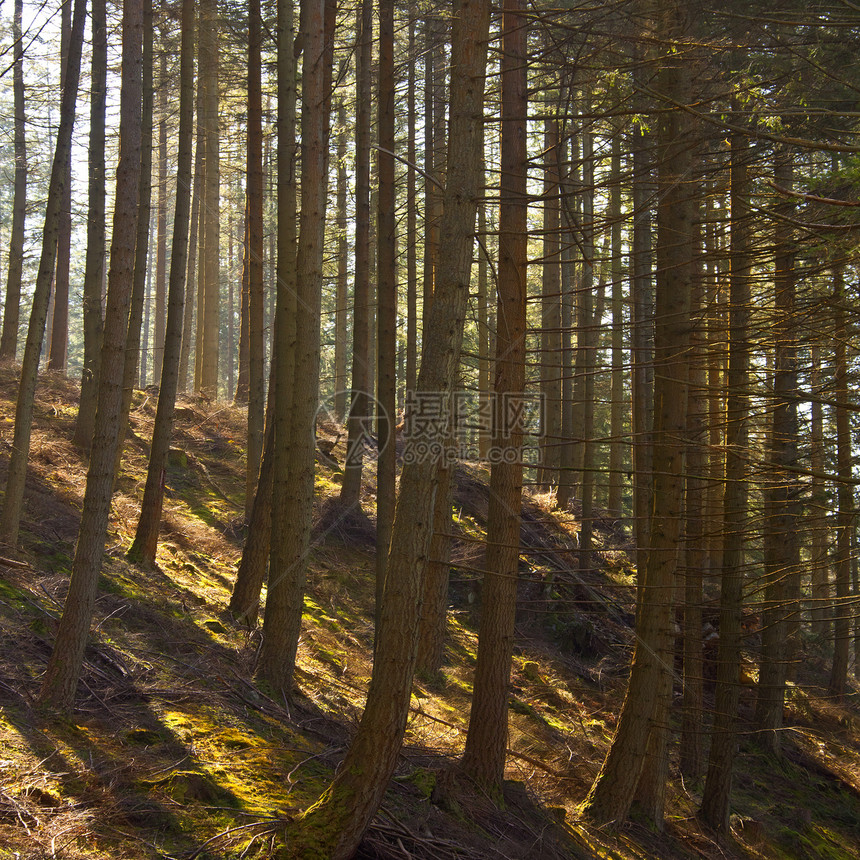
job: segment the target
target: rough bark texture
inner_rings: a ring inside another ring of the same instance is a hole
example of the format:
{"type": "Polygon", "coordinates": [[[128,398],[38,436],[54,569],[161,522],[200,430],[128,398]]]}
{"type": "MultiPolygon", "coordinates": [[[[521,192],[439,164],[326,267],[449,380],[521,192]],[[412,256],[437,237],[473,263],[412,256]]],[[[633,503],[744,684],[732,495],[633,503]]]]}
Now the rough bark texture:
{"type": "MultiPolygon", "coordinates": [[[[774,324],[775,345],[770,450],[769,455],[772,465],[772,485],[765,489],[770,513],[765,525],[765,598],[762,609],[762,649],[755,717],[758,728],[763,730],[760,740],[774,753],[779,752],[787,671],[793,637],[789,636],[790,583],[799,576],[798,522],[800,513],[798,480],[789,471],[797,466],[798,454],[796,309],[795,304],[796,281],[791,231],[786,219],[791,219],[792,201],[781,203],[775,229],[774,324]]],[[[780,154],[774,176],[779,186],[790,188],[792,184],[791,163],[780,154]]]]}
{"type": "Polygon", "coordinates": [[[113,485],[115,461],[122,401],[123,355],[126,345],[128,313],[134,272],[136,229],[140,173],[143,3],[127,1],[123,7],[122,85],[120,111],[120,146],[102,358],[102,364],[96,422],[80,527],[67,597],[40,695],[42,703],[64,708],[72,706],[86,645],[104,550],[113,485]]]}
{"type": "Polygon", "coordinates": [[[625,412],[623,354],[625,318],[624,320],[622,251],[621,166],[621,147],[620,132],[613,133],[611,162],[612,178],[609,217],[611,224],[611,303],[612,311],[611,364],[612,368],[610,418],[609,485],[607,506],[610,516],[621,519],[622,514],[622,494],[624,486],[622,471],[624,452],[628,442],[624,435],[623,421],[625,412]]]}
{"type": "Polygon", "coordinates": [[[348,313],[348,250],[347,233],[348,225],[347,202],[347,131],[346,106],[341,99],[338,110],[337,175],[337,239],[338,243],[334,333],[335,337],[334,380],[334,414],[337,422],[342,423],[346,420],[348,405],[347,349],[348,313]]]}
{"type": "Polygon", "coordinates": [[[148,331],[149,304],[145,298],[151,291],[152,269],[149,251],[151,227],[151,218],[153,115],[153,42],[151,1],[144,0],[144,9],[141,138],[141,157],[133,282],[127,325],[127,342],[123,359],[125,363],[122,388],[122,400],[115,471],[119,473],[124,441],[126,437],[134,388],[145,386],[148,338],[141,334],[148,331]]]}
{"type": "Polygon", "coordinates": [[[261,70],[262,25],[260,0],[250,0],[248,9],[249,21],[248,108],[247,215],[246,231],[248,248],[243,270],[243,286],[247,269],[249,309],[249,380],[248,403],[248,442],[246,484],[246,515],[250,514],[260,467],[263,445],[265,404],[264,381],[264,353],[263,216],[263,148],[261,70]]]}
{"type": "MultiPolygon", "coordinates": [[[[327,165],[328,93],[326,85],[326,67],[331,60],[326,48],[326,25],[330,8],[320,0],[306,0],[302,7],[303,79],[301,122],[301,207],[298,248],[296,260],[295,359],[292,383],[287,470],[289,481],[284,487],[283,504],[273,503],[273,516],[283,516],[281,523],[273,522],[273,532],[279,538],[278,563],[271,566],[263,629],[264,636],[257,673],[282,694],[290,695],[301,624],[307,553],[310,537],[315,467],[315,422],[318,405],[320,348],[319,333],[323,255],[323,239],[327,194],[327,165]]],[[[281,447],[278,431],[276,424],[276,446],[281,447]]]]}
{"type": "MultiPolygon", "coordinates": [[[[56,266],[54,281],[51,330],[48,345],[47,369],[65,372],[68,346],[69,290],[72,222],[71,213],[71,189],[72,183],[71,150],[68,151],[66,166],[66,179],[61,188],[61,198],[56,266]]],[[[61,88],[66,87],[66,67],[70,43],[72,17],[71,4],[67,2],[61,5],[61,88]]]]}
{"type": "Polygon", "coordinates": [[[91,7],[92,44],[90,122],[88,160],[89,176],[86,262],[83,289],[83,319],[84,353],[79,407],[75,428],[74,443],[80,448],[88,450],[92,440],[97,399],[103,322],[102,294],[105,264],[105,192],[105,128],[106,106],[107,42],[106,6],[104,0],[94,0],[91,7]]]}
{"type": "MultiPolygon", "coordinates": [[[[637,638],[629,685],[611,749],[582,809],[590,819],[600,822],[620,822],[626,818],[634,799],[649,822],[662,829],[666,770],[666,742],[673,662],[672,611],[675,592],[684,486],[683,470],[688,338],[690,299],[692,203],[687,115],[677,109],[663,113],[659,128],[659,174],[656,301],[653,485],[654,496],[646,568],[640,572],[641,598],[637,620],[637,638]]],[[[659,4],[658,32],[673,48],[662,57],[658,89],[674,104],[688,104],[689,79],[682,39],[686,31],[686,18],[681,5],[669,0],[659,4]]]]}
{"type": "Polygon", "coordinates": [[[395,158],[394,0],[379,0],[379,30],[378,121],[379,147],[377,157],[378,200],[377,221],[377,431],[379,449],[377,463],[377,519],[376,594],[377,620],[384,587],[388,553],[394,516],[396,485],[396,454],[394,440],[396,421],[397,280],[395,158]]]}
{"type": "MultiPolygon", "coordinates": [[[[14,360],[17,349],[22,275],[24,254],[24,236],[26,212],[27,175],[25,121],[25,95],[23,75],[23,60],[24,52],[22,37],[23,0],[15,0],[12,31],[14,43],[13,58],[14,138],[14,157],[15,167],[8,269],[2,333],[0,337],[0,360],[14,360]]],[[[97,37],[93,47],[95,64],[97,37]]],[[[98,91],[98,84],[94,81],[94,91],[98,91]]],[[[94,28],[97,19],[94,7],[94,28]]],[[[94,97],[93,103],[99,100],[94,97]]]]}
{"type": "Polygon", "coordinates": [[[136,534],[128,555],[130,559],[152,565],[155,560],[164,494],[165,472],[173,424],[173,416],[177,391],[184,304],[184,279],[186,274],[191,175],[191,157],[193,116],[194,0],[183,0],[181,29],[179,129],[178,140],[177,183],[167,304],[167,314],[159,393],[146,482],[136,534]]]}
{"type": "MultiPolygon", "coordinates": [[[[414,665],[422,575],[429,551],[437,465],[432,459],[415,456],[403,468],[391,544],[382,621],[377,640],[377,655],[365,710],[354,740],[332,784],[322,798],[289,827],[285,837],[288,857],[345,860],[354,854],[363,833],[380,802],[394,767],[408,716],[414,665]]],[[[459,360],[468,296],[476,206],[479,194],[480,154],[478,127],[482,113],[486,46],[489,24],[489,3],[481,2],[455,4],[449,146],[451,160],[441,237],[447,252],[441,263],[434,302],[426,324],[418,382],[418,392],[452,392],[459,360]]]]}
{"type": "Polygon", "coordinates": [[[748,438],[750,348],[748,340],[751,257],[749,243],[749,181],[745,161],[746,142],[742,135],[736,134],[731,139],[731,208],[728,393],[726,408],[726,465],[723,504],[723,540],[720,612],[720,638],[718,647],[716,705],[708,767],[701,809],[702,817],[717,830],[726,831],[728,827],[729,807],[736,742],[736,718],[739,694],[740,625],[742,600],[745,529],[748,516],[748,495],[746,457],[748,438]]]}
{"type": "Polygon", "coordinates": [[[562,366],[560,305],[561,295],[559,229],[560,217],[558,155],[558,120],[551,116],[544,120],[543,252],[542,267],[541,333],[541,391],[544,402],[545,425],[542,443],[543,456],[539,484],[544,491],[557,482],[561,448],[561,407],[562,366]]]}
{"type": "Polygon", "coordinates": [[[73,16],[66,77],[68,84],[63,90],[59,125],[48,193],[40,261],[32,303],[17,399],[12,448],[0,521],[0,541],[13,549],[16,547],[23,504],[27,462],[29,455],[35,394],[40,356],[44,338],[51,287],[56,261],[60,208],[63,184],[67,181],[65,167],[70,151],[79,79],[86,6],[85,0],[76,0],[73,16]]]}
{"type": "Polygon", "coordinates": [[[491,466],[489,509],[487,525],[487,570],[482,585],[482,601],[477,658],[470,720],[462,762],[463,771],[494,795],[500,797],[507,746],[509,682],[512,655],[519,559],[522,485],[522,425],[513,418],[525,385],[525,359],[527,268],[527,150],[526,135],[527,95],[525,3],[521,0],[507,0],[503,8],[503,56],[501,70],[501,165],[499,231],[499,256],[495,392],[496,406],[494,445],[504,458],[491,466]]]}
{"type": "Polygon", "coordinates": [[[353,353],[350,410],[348,424],[347,454],[340,500],[345,506],[356,506],[359,502],[363,464],[363,450],[365,435],[369,431],[371,375],[369,371],[370,267],[369,253],[370,203],[370,133],[371,111],[371,68],[373,8],[371,0],[362,0],[358,13],[358,27],[359,33],[356,57],[357,91],[355,177],[355,267],[353,325],[353,353]]]}
{"type": "Polygon", "coordinates": [[[197,272],[197,262],[199,227],[199,214],[202,185],[202,135],[198,121],[194,161],[194,174],[188,245],[188,253],[187,272],[185,282],[186,297],[183,324],[183,332],[179,371],[179,389],[183,394],[188,390],[191,347],[195,337],[195,315],[197,272]]]}
{"type": "Polygon", "coordinates": [[[197,345],[200,355],[199,391],[211,399],[217,399],[220,326],[220,223],[219,219],[220,179],[219,97],[218,0],[203,0],[200,5],[199,49],[200,57],[201,116],[206,144],[201,221],[204,225],[202,249],[203,303],[198,302],[198,314],[203,326],[197,325],[201,335],[197,345]]]}
{"type": "Polygon", "coordinates": [[[849,381],[846,345],[848,341],[843,275],[838,268],[834,273],[835,340],[834,352],[835,412],[837,471],[841,480],[837,486],[837,538],[835,572],[835,603],[833,608],[834,630],[834,654],[828,688],[835,697],[840,698],[845,694],[850,651],[851,619],[850,593],[852,532],[854,524],[854,508],[852,480],[852,448],[849,415],[846,406],[849,402],[849,381]]]}
{"type": "MultiPolygon", "coordinates": [[[[686,778],[698,778],[703,770],[703,668],[702,623],[703,573],[707,565],[704,536],[704,501],[707,484],[705,473],[707,445],[707,390],[705,384],[707,334],[704,328],[703,275],[701,265],[696,265],[692,284],[691,313],[693,324],[690,337],[686,467],[687,477],[685,512],[685,544],[682,569],[684,594],[683,603],[683,666],[682,723],[679,767],[686,778]]],[[[696,257],[701,260],[701,225],[696,224],[696,257]]]]}

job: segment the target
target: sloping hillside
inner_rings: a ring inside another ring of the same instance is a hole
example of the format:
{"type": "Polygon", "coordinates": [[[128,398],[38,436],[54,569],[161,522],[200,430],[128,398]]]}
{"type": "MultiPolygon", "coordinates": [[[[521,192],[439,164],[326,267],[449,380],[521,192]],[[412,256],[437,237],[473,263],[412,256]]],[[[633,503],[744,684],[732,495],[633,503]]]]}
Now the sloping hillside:
{"type": "MultiPolygon", "coordinates": [[[[298,677],[303,696],[294,704],[275,701],[251,681],[260,630],[239,626],[224,612],[243,539],[244,427],[238,409],[189,399],[180,405],[158,569],[142,569],[125,562],[142,490],[155,396],[139,392],[114,505],[110,541],[77,710],[69,718],[37,712],[33,705],[67,584],[85,479],[85,464],[70,442],[78,392],[73,384],[50,376],[41,381],[20,555],[0,557],[0,858],[228,858],[273,856],[284,820],[315,800],[337,766],[357,721],[372,665],[373,479],[366,485],[365,520],[333,521],[329,500],[337,491],[343,443],[319,463],[317,526],[311,560],[298,677]]],[[[621,530],[608,520],[598,532],[602,569],[583,577],[576,572],[576,513],[551,513],[539,496],[524,506],[521,603],[512,685],[508,783],[503,811],[458,779],[451,767],[462,748],[471,692],[488,490],[485,471],[465,465],[456,479],[448,660],[440,676],[416,679],[406,744],[382,809],[362,846],[362,856],[385,858],[734,857],[851,858],[860,855],[860,732],[856,692],[846,706],[830,703],[816,684],[824,678],[824,643],[807,642],[807,659],[790,696],[784,760],[775,764],[744,738],[737,782],[734,839],[720,846],[694,819],[701,786],[682,783],[673,764],[669,830],[657,835],[633,824],[614,834],[581,826],[575,814],[608,748],[622,698],[633,637],[634,581],[621,530]]],[[[0,436],[8,446],[14,413],[15,375],[0,370],[0,436]]],[[[742,717],[752,702],[752,686],[743,693],[742,717]]],[[[748,658],[755,661],[755,636],[750,638],[748,658]]],[[[0,480],[5,479],[6,457],[0,459],[0,480]]]]}

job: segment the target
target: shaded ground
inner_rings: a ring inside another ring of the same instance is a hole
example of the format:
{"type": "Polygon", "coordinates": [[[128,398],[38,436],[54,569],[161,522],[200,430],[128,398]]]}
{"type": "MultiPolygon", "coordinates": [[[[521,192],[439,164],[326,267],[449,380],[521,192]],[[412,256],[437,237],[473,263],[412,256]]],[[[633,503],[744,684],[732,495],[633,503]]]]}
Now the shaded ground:
{"type": "MultiPolygon", "coordinates": [[[[155,400],[139,394],[113,508],[110,540],[77,709],[70,718],[46,717],[32,708],[65,594],[85,481],[85,466],[70,442],[77,399],[75,386],[49,375],[40,386],[20,555],[0,557],[0,858],[262,858],[271,854],[284,820],[316,799],[340,760],[359,716],[371,668],[373,569],[373,481],[364,488],[363,514],[343,518],[332,500],[339,488],[342,441],[319,466],[319,496],[298,675],[304,698],[290,709],[251,682],[260,630],[238,627],[224,614],[243,538],[244,422],[237,409],[193,400],[181,403],[157,570],[132,567],[122,557],[135,527],[155,400]]],[[[575,815],[610,743],[623,693],[632,639],[634,580],[621,535],[609,520],[598,531],[594,570],[580,575],[576,560],[576,516],[548,511],[546,498],[529,499],[524,511],[521,597],[512,681],[508,784],[503,812],[451,776],[450,766],[462,748],[471,692],[487,500],[486,472],[468,465],[457,474],[453,519],[451,614],[448,659],[440,677],[416,680],[406,744],[382,809],[362,847],[362,858],[434,858],[679,857],[855,858],[860,855],[860,749],[856,695],[845,706],[832,703],[815,683],[826,677],[826,655],[811,641],[798,683],[789,693],[784,759],[776,763],[755,748],[753,736],[743,738],[736,786],[734,839],[720,846],[694,820],[702,783],[683,784],[673,763],[667,833],[657,835],[635,824],[607,834],[581,826],[575,815]]],[[[15,380],[9,369],[0,369],[0,445],[11,440],[15,380]]],[[[752,686],[743,692],[742,720],[754,697],[752,686]]],[[[0,457],[0,481],[8,458],[0,457]]]]}

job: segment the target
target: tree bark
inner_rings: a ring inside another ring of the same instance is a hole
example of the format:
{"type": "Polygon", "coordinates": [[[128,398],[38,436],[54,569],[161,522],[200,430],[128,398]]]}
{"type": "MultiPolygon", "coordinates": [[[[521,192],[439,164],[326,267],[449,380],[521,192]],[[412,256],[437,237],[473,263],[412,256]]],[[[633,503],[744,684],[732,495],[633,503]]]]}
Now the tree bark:
{"type": "Polygon", "coordinates": [[[128,0],[123,7],[122,84],[120,110],[120,151],[117,172],[116,195],[97,415],[81,521],[69,589],[50,660],[43,681],[40,697],[42,703],[62,708],[71,708],[81,669],[103,556],[112,494],[122,399],[123,365],[122,357],[126,346],[129,304],[134,274],[136,228],[140,175],[143,2],[128,0]]]}
{"type": "Polygon", "coordinates": [[[337,173],[337,231],[338,253],[335,310],[334,405],[335,420],[339,423],[345,422],[347,416],[348,400],[347,356],[348,304],[348,248],[347,235],[348,225],[347,202],[347,123],[345,102],[341,99],[338,110],[337,173]]]}
{"type": "MultiPolygon", "coordinates": [[[[640,574],[641,597],[636,627],[637,637],[629,685],[611,749],[582,809],[595,822],[624,821],[635,799],[644,817],[659,829],[663,826],[668,724],[673,659],[672,612],[676,584],[684,485],[683,438],[686,421],[687,351],[689,330],[692,223],[693,219],[688,116],[680,107],[662,113],[658,133],[659,174],[655,340],[656,354],[653,460],[653,504],[646,567],[640,574]]],[[[658,3],[657,32],[666,43],[656,88],[671,104],[684,105],[690,102],[690,77],[683,42],[688,29],[684,8],[673,0],[658,3]]]]}
{"type": "Polygon", "coordinates": [[[217,399],[220,328],[220,263],[219,259],[220,237],[220,180],[219,89],[218,0],[203,0],[200,5],[199,47],[200,57],[201,116],[206,144],[205,148],[202,220],[204,225],[201,264],[203,280],[203,302],[198,304],[198,313],[203,326],[197,325],[202,338],[198,343],[200,362],[199,391],[212,400],[217,399]]]}
{"type": "MultiPolygon", "coordinates": [[[[766,522],[764,539],[766,584],[762,614],[762,646],[755,720],[764,746],[775,754],[779,752],[788,661],[791,647],[789,632],[789,596],[791,580],[799,577],[799,546],[797,536],[799,505],[798,486],[790,470],[797,467],[798,453],[796,308],[795,303],[796,281],[791,231],[787,223],[794,207],[790,200],[780,205],[775,227],[774,330],[775,344],[772,409],[769,457],[772,463],[771,484],[765,488],[770,516],[766,522]]],[[[792,167],[785,153],[779,153],[774,178],[780,187],[790,188],[792,184],[792,167]]]]}
{"type": "Polygon", "coordinates": [[[377,418],[378,457],[377,461],[376,616],[379,620],[393,522],[396,490],[396,454],[394,440],[396,420],[397,276],[395,158],[394,0],[379,0],[378,117],[379,147],[377,153],[378,202],[377,221],[377,418]]]}
{"type": "Polygon", "coordinates": [[[834,637],[834,652],[828,688],[833,697],[841,699],[845,694],[850,651],[851,623],[850,589],[852,532],[854,528],[854,508],[852,479],[852,447],[848,406],[849,400],[849,380],[847,354],[848,332],[845,309],[844,278],[842,271],[837,268],[834,272],[834,306],[835,310],[834,339],[834,381],[836,404],[833,409],[836,432],[837,470],[840,480],[837,486],[837,520],[835,578],[835,601],[833,609],[834,637]]]}
{"type": "Polygon", "coordinates": [[[136,534],[127,556],[132,560],[150,565],[155,563],[164,494],[166,466],[173,426],[173,416],[177,391],[183,317],[190,203],[194,65],[194,0],[183,0],[181,28],[179,130],[178,135],[177,187],[175,205],[164,348],[158,400],[147,475],[136,534]]]}
{"type": "Polygon", "coordinates": [[[498,299],[497,318],[494,446],[503,459],[492,463],[487,531],[487,572],[483,582],[478,651],[469,726],[462,761],[463,770],[494,797],[501,797],[507,742],[509,685],[518,580],[522,487],[522,451],[523,429],[516,410],[525,388],[526,303],[527,289],[527,168],[526,118],[528,108],[525,3],[521,0],[507,0],[503,7],[501,84],[502,88],[498,299]]]}
{"type": "MultiPolygon", "coordinates": [[[[14,43],[13,56],[14,142],[14,157],[15,167],[8,269],[2,333],[0,337],[0,360],[15,360],[17,350],[24,249],[26,209],[27,177],[25,119],[25,92],[23,74],[23,55],[22,30],[23,0],[15,0],[12,31],[14,43]]],[[[98,35],[93,44],[94,57],[97,50],[98,35]]],[[[98,90],[97,79],[93,86],[94,92],[104,92],[98,90]]],[[[96,12],[94,7],[94,28],[96,12]]],[[[96,103],[98,99],[94,97],[92,102],[96,103]]]]}
{"type": "Polygon", "coordinates": [[[353,296],[353,351],[350,410],[348,424],[347,453],[339,502],[350,508],[359,504],[363,464],[363,450],[366,435],[369,431],[371,376],[369,372],[370,266],[370,171],[371,71],[373,8],[371,0],[362,0],[358,13],[358,41],[356,61],[357,93],[356,119],[355,192],[355,276],[353,296]]]}
{"type": "Polygon", "coordinates": [[[746,164],[747,141],[742,134],[736,133],[730,139],[731,157],[730,176],[731,209],[729,309],[729,363],[727,376],[726,423],[726,460],[723,505],[723,539],[716,705],[708,767],[701,808],[702,818],[716,829],[725,833],[728,828],[729,808],[736,743],[736,717],[739,698],[740,640],[745,538],[748,514],[748,481],[746,460],[748,443],[750,346],[748,342],[750,283],[752,261],[749,239],[750,228],[749,179],[746,164]]]}
{"type": "MultiPolygon", "coordinates": [[[[71,150],[68,151],[66,167],[66,179],[61,190],[62,198],[60,208],[57,255],[54,281],[53,306],[51,329],[46,367],[65,374],[68,344],[69,296],[72,221],[71,216],[71,189],[72,183],[71,150]]],[[[71,3],[66,2],[61,5],[61,89],[66,87],[66,68],[69,51],[72,19],[71,3]]]]}
{"type": "Polygon", "coordinates": [[[40,356],[44,339],[48,307],[56,261],[60,211],[63,187],[67,180],[65,166],[70,154],[79,79],[86,6],[85,0],[76,0],[73,15],[66,75],[67,85],[63,90],[60,117],[48,193],[40,261],[33,298],[18,390],[12,448],[0,521],[0,541],[14,550],[17,545],[24,495],[27,462],[30,448],[34,402],[40,356]]]}
{"type": "Polygon", "coordinates": [[[89,148],[88,153],[89,180],[88,193],[87,242],[83,295],[83,320],[84,352],[80,399],[75,428],[74,445],[88,451],[92,440],[97,401],[103,321],[102,293],[104,278],[106,241],[105,186],[105,141],[107,46],[106,6],[104,0],[93,0],[91,11],[92,45],[89,148]]]}
{"type": "MultiPolygon", "coordinates": [[[[371,818],[380,803],[396,761],[408,715],[414,665],[422,575],[427,561],[431,532],[437,462],[417,456],[417,438],[409,441],[409,456],[403,468],[390,550],[382,621],[377,641],[377,654],[366,706],[356,736],[333,782],[320,800],[289,826],[285,835],[287,855],[296,858],[322,856],[335,860],[352,857],[371,818]]],[[[435,297],[425,328],[417,392],[452,393],[455,384],[468,297],[476,207],[480,191],[480,137],[477,127],[481,122],[489,20],[488,2],[455,3],[451,88],[450,167],[441,232],[446,253],[440,261],[435,297]]]]}
{"type": "Polygon", "coordinates": [[[153,119],[153,37],[151,0],[144,0],[141,138],[141,159],[139,179],[138,214],[136,221],[136,235],[133,283],[127,322],[127,345],[123,356],[124,366],[120,422],[116,452],[115,473],[119,472],[124,442],[127,434],[134,387],[144,387],[146,375],[148,318],[144,320],[144,310],[148,311],[147,294],[151,292],[152,270],[149,242],[151,230],[151,215],[153,119]],[[138,383],[138,369],[141,379],[138,383]]]}
{"type": "MultiPolygon", "coordinates": [[[[273,553],[263,627],[264,636],[257,671],[279,694],[290,695],[301,624],[307,553],[310,537],[315,467],[315,419],[318,406],[320,347],[320,316],[324,233],[327,192],[327,143],[329,95],[326,82],[331,55],[326,49],[326,25],[330,14],[328,2],[321,0],[304,0],[302,9],[303,83],[301,122],[301,211],[296,262],[295,360],[292,384],[287,469],[275,473],[289,475],[282,504],[275,498],[272,515],[284,518],[273,522],[273,533],[279,536],[277,567],[273,553]]],[[[282,445],[276,428],[276,447],[282,445]]]]}
{"type": "MultiPolygon", "coordinates": [[[[541,489],[548,490],[552,484],[557,483],[561,448],[561,389],[562,383],[561,318],[561,289],[559,232],[560,228],[559,167],[558,153],[559,139],[558,118],[549,115],[544,122],[544,136],[543,239],[541,325],[541,389],[545,418],[542,445],[543,454],[539,485],[541,489]]],[[[554,109],[548,97],[546,109],[550,112],[554,109]]]]}
{"type": "Polygon", "coordinates": [[[250,0],[248,8],[249,22],[248,105],[247,224],[248,248],[243,270],[243,286],[247,269],[249,308],[249,380],[248,403],[248,438],[246,484],[246,515],[250,515],[262,458],[265,404],[264,381],[264,353],[263,222],[263,151],[261,74],[262,20],[260,0],[250,0]]]}

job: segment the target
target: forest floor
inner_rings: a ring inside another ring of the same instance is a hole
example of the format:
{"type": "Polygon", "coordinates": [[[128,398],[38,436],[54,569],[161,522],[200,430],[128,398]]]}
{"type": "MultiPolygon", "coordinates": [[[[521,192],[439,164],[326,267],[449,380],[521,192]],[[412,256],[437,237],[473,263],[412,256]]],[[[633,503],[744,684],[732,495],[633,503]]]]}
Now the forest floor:
{"type": "MultiPolygon", "coordinates": [[[[77,386],[50,374],[40,381],[19,554],[0,550],[0,859],[81,858],[264,858],[272,855],[286,820],[315,801],[330,779],[357,724],[371,670],[374,545],[372,476],[364,492],[364,518],[335,517],[331,501],[339,489],[339,469],[325,457],[318,466],[316,521],[297,674],[302,696],[291,704],[274,700],[252,680],[260,629],[239,625],[225,612],[244,536],[244,419],[234,407],[189,399],[180,402],[157,568],[147,569],[126,562],[142,493],[156,394],[137,392],[113,512],[93,631],[74,713],[65,718],[43,713],[33,707],[68,582],[85,483],[85,461],[70,443],[77,406],[77,386]]],[[[612,831],[588,827],[575,815],[609,747],[625,689],[632,643],[635,587],[625,534],[609,519],[597,524],[597,570],[579,574],[576,561],[577,512],[551,511],[547,497],[529,496],[524,507],[520,602],[512,680],[509,750],[504,810],[452,776],[465,737],[476,648],[482,550],[488,495],[486,470],[466,464],[457,472],[449,637],[445,666],[439,676],[416,678],[405,745],[384,802],[361,847],[359,857],[446,860],[538,858],[860,858],[860,695],[855,685],[844,704],[826,696],[827,645],[807,636],[795,683],[790,684],[781,759],[773,759],[757,747],[748,723],[754,698],[756,634],[746,642],[750,684],[743,690],[732,836],[720,842],[696,820],[703,780],[682,780],[672,754],[666,831],[659,834],[634,821],[612,831]]],[[[0,368],[0,447],[11,444],[16,386],[13,370],[0,368]]],[[[5,481],[6,455],[0,456],[0,481],[5,481]]],[[[678,695],[671,719],[680,722],[678,695]]],[[[342,461],[342,441],[333,454],[342,461]]]]}

